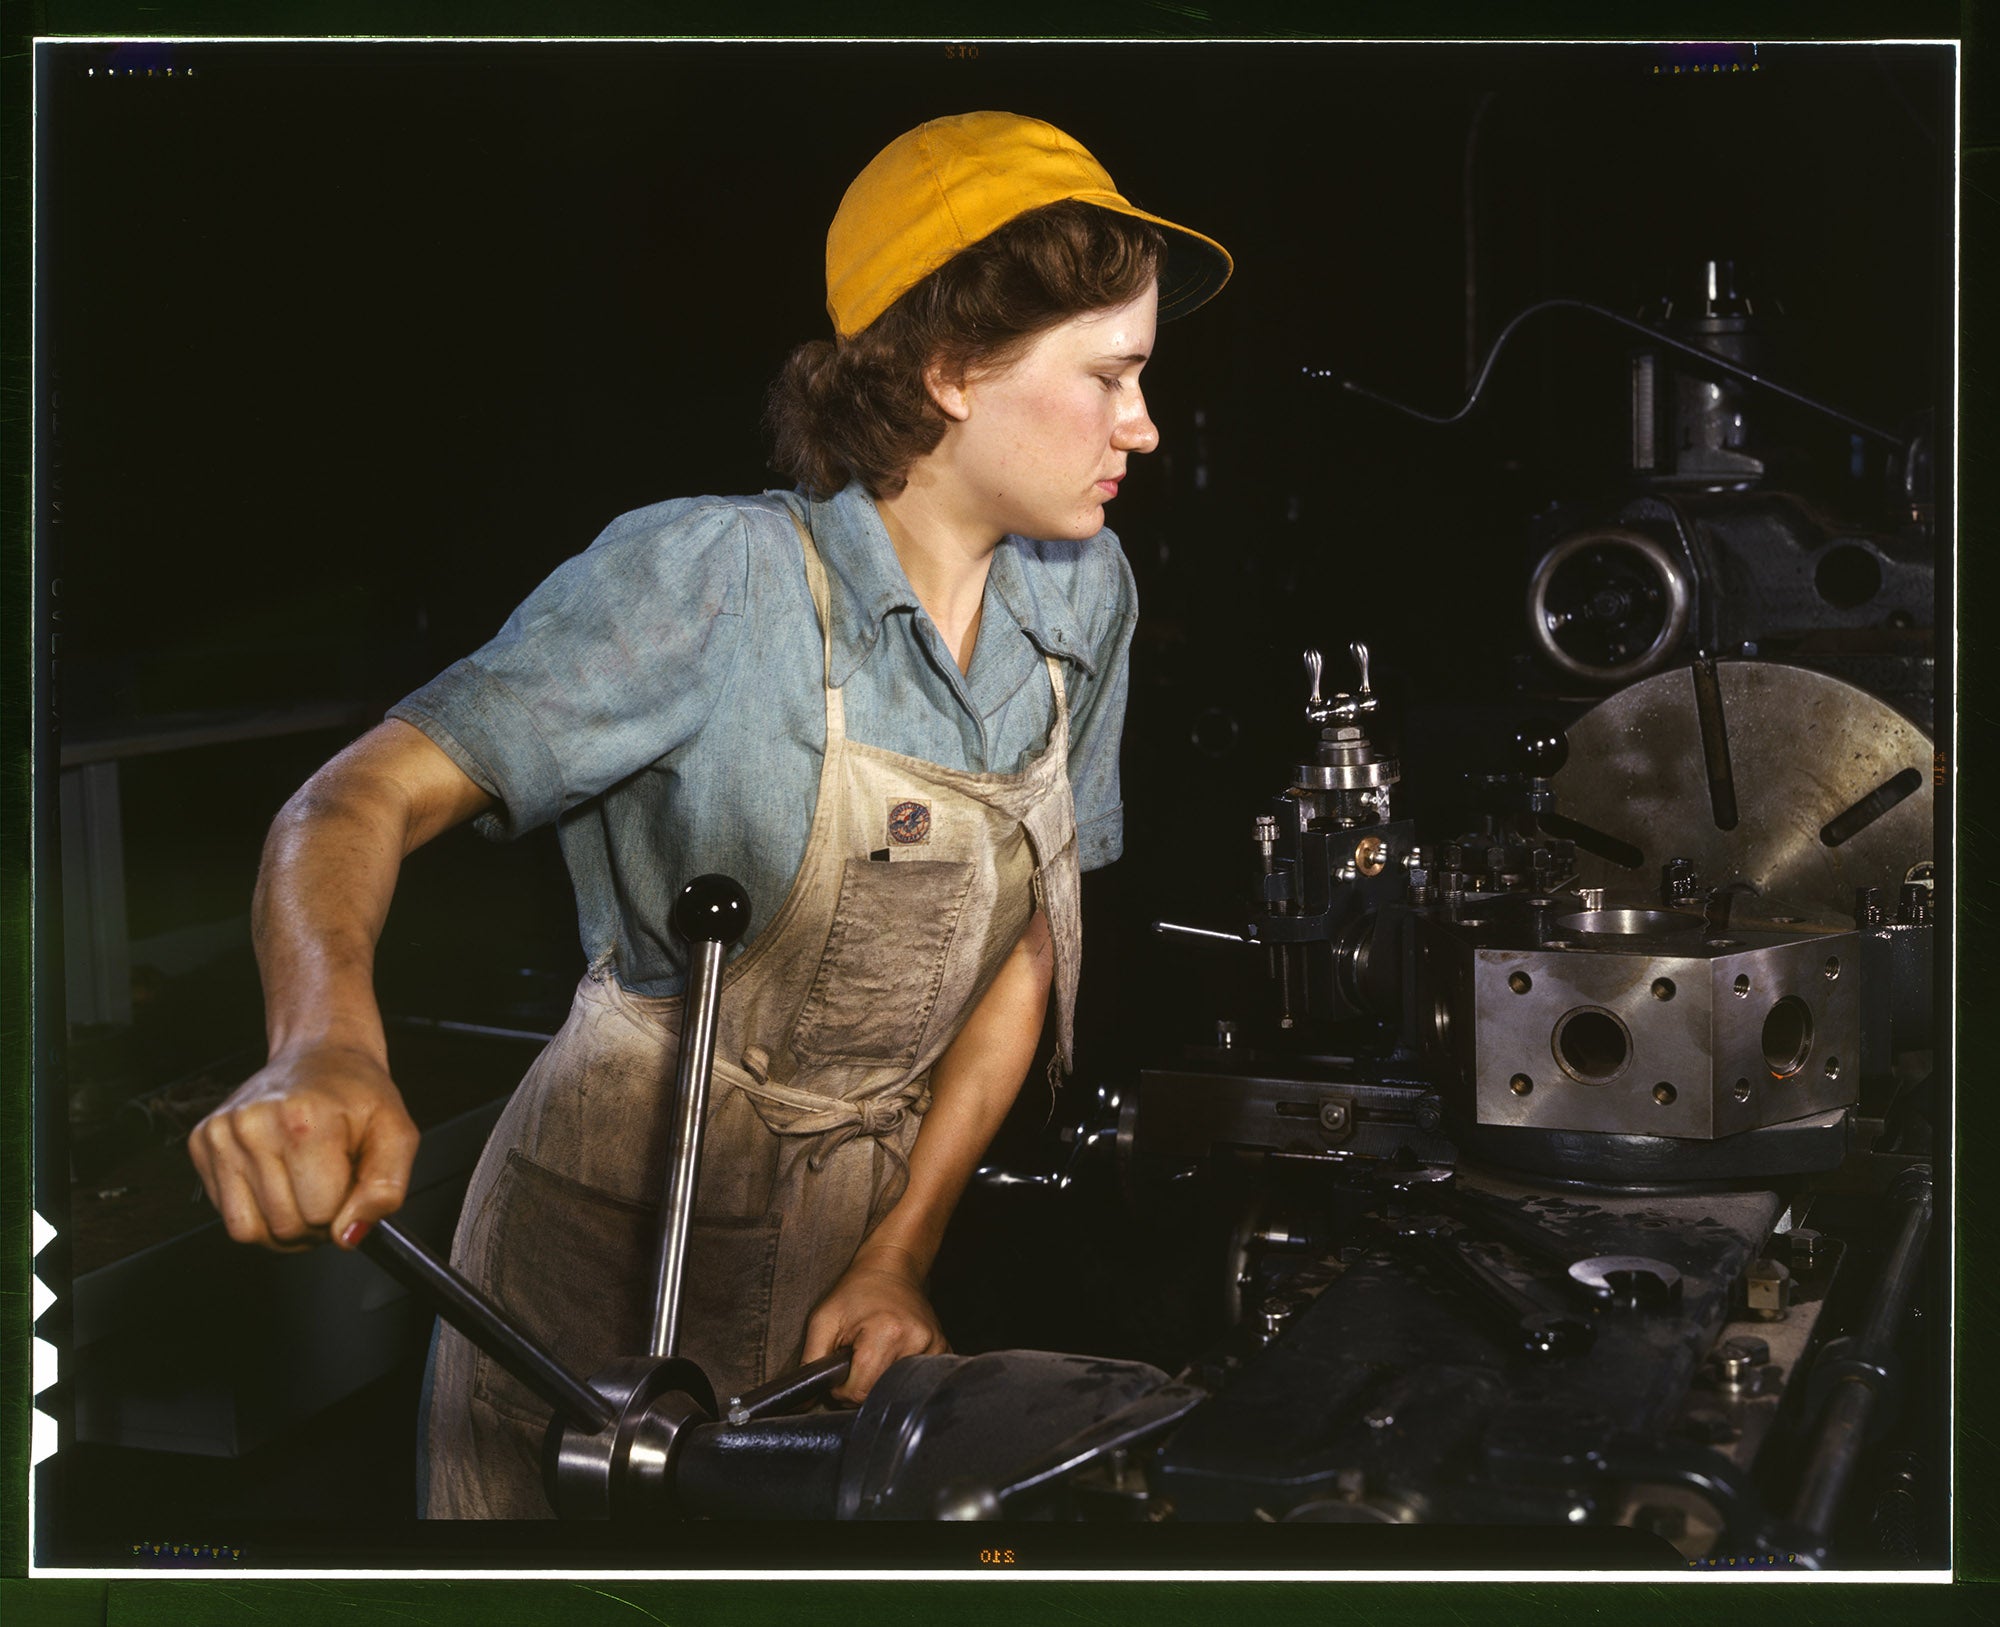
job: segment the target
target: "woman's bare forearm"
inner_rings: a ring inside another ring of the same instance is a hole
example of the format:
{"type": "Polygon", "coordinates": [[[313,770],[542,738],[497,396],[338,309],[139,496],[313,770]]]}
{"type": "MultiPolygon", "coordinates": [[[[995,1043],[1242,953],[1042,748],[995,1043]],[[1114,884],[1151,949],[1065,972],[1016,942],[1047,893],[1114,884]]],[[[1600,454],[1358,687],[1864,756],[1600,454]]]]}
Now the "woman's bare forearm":
{"type": "Polygon", "coordinates": [[[382,1027],[373,992],[373,960],[405,856],[437,833],[480,810],[491,801],[415,729],[391,722],[363,737],[316,774],[281,810],[266,840],[253,902],[253,939],[263,982],[270,1055],[313,1044],[356,1049],[385,1064],[382,1027]]]}
{"type": "Polygon", "coordinates": [[[931,1072],[932,1103],[909,1157],[909,1183],[903,1196],[864,1242],[858,1258],[889,1249],[904,1253],[918,1278],[928,1274],[951,1215],[980,1160],[1009,1113],[1039,1046],[1050,989],[1052,954],[1046,919],[1038,911],[960,1032],[931,1072]]]}
{"type": "Polygon", "coordinates": [[[189,1153],[232,1238],[281,1249],[328,1234],[352,1248],[373,1222],[401,1206],[418,1135],[388,1070],[385,1039],[373,988],[373,958],[403,859],[416,845],[487,805],[488,797],[421,733],[398,722],[373,730],[326,766],[282,810],[267,838],[253,904],[253,934],[265,993],[269,1054],[265,1065],[194,1129],[189,1153]]]}
{"type": "Polygon", "coordinates": [[[1050,983],[1052,955],[1045,919],[1037,913],[962,1029],[931,1072],[932,1103],[910,1152],[908,1185],[894,1206],[863,1242],[845,1274],[808,1321],[803,1358],[812,1362],[843,1343],[854,1347],[849,1373],[833,1394],[858,1403],[896,1358],[949,1349],[923,1287],[952,1212],[992,1138],[1004,1122],[1039,1045],[1050,983]]]}
{"type": "Polygon", "coordinates": [[[264,993],[268,1047],[271,1057],[297,1047],[322,1044],[360,1050],[386,1067],[386,1047],[373,993],[373,959],[402,861],[401,825],[391,810],[340,790],[308,787],[289,802],[267,836],[253,904],[253,936],[264,993]]]}

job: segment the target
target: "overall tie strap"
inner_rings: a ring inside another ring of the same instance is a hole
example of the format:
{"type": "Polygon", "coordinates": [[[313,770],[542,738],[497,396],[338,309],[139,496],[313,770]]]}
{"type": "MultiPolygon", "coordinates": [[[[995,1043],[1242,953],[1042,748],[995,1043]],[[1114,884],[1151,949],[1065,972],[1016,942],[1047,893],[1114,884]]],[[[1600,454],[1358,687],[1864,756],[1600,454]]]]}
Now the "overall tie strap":
{"type": "Polygon", "coordinates": [[[834,1153],[853,1140],[864,1137],[878,1139],[898,1166],[908,1170],[903,1152],[891,1138],[911,1118],[920,1117],[931,1105],[927,1079],[915,1079],[889,1093],[849,1099],[830,1097],[751,1077],[734,1077],[728,1080],[746,1095],[765,1126],[777,1135],[817,1137],[820,1142],[808,1155],[808,1166],[817,1173],[834,1153]]]}

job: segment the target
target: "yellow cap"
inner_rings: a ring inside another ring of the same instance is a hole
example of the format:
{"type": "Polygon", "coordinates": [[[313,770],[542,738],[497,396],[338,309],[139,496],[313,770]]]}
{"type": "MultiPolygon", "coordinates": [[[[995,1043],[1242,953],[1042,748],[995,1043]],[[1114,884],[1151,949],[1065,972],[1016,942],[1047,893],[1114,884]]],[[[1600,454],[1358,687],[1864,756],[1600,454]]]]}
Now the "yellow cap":
{"type": "Polygon", "coordinates": [[[1229,254],[1213,240],[1131,205],[1088,151],[1061,131],[1040,120],[989,110],[933,120],[898,138],[879,153],[848,188],[827,236],[826,263],[829,313],[839,336],[849,337],[867,327],[906,291],[965,248],[1027,211],[1069,198],[1153,223],[1167,234],[1170,250],[1159,288],[1162,320],[1187,313],[1219,290],[1234,268],[1229,254]]]}

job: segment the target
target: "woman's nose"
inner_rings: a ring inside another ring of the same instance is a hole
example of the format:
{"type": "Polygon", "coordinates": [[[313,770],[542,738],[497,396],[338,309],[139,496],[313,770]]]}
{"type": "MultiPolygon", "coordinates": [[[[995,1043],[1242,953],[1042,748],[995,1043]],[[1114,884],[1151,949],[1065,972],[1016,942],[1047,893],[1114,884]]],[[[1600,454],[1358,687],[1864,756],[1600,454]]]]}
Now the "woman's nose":
{"type": "Polygon", "coordinates": [[[1159,433],[1145,406],[1143,395],[1137,397],[1135,409],[1119,421],[1113,436],[1113,445],[1128,452],[1149,453],[1157,448],[1159,441],[1159,433]]]}

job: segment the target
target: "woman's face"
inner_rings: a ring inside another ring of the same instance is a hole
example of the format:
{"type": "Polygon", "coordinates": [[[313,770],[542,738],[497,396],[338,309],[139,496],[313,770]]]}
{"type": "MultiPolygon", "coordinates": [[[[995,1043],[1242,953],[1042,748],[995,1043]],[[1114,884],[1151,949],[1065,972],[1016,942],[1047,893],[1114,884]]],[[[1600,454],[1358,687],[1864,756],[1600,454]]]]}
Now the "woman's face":
{"type": "Polygon", "coordinates": [[[1084,540],[1105,525],[1104,505],[1116,495],[1132,454],[1153,451],[1159,435],[1146,410],[1138,377],[1153,348],[1157,319],[1157,289],[1151,286],[1125,305],[1073,317],[1038,336],[1021,356],[1001,371],[951,385],[933,381],[934,393],[953,423],[938,451],[960,503],[996,536],[1013,534],[1048,540],[1084,540]]]}

